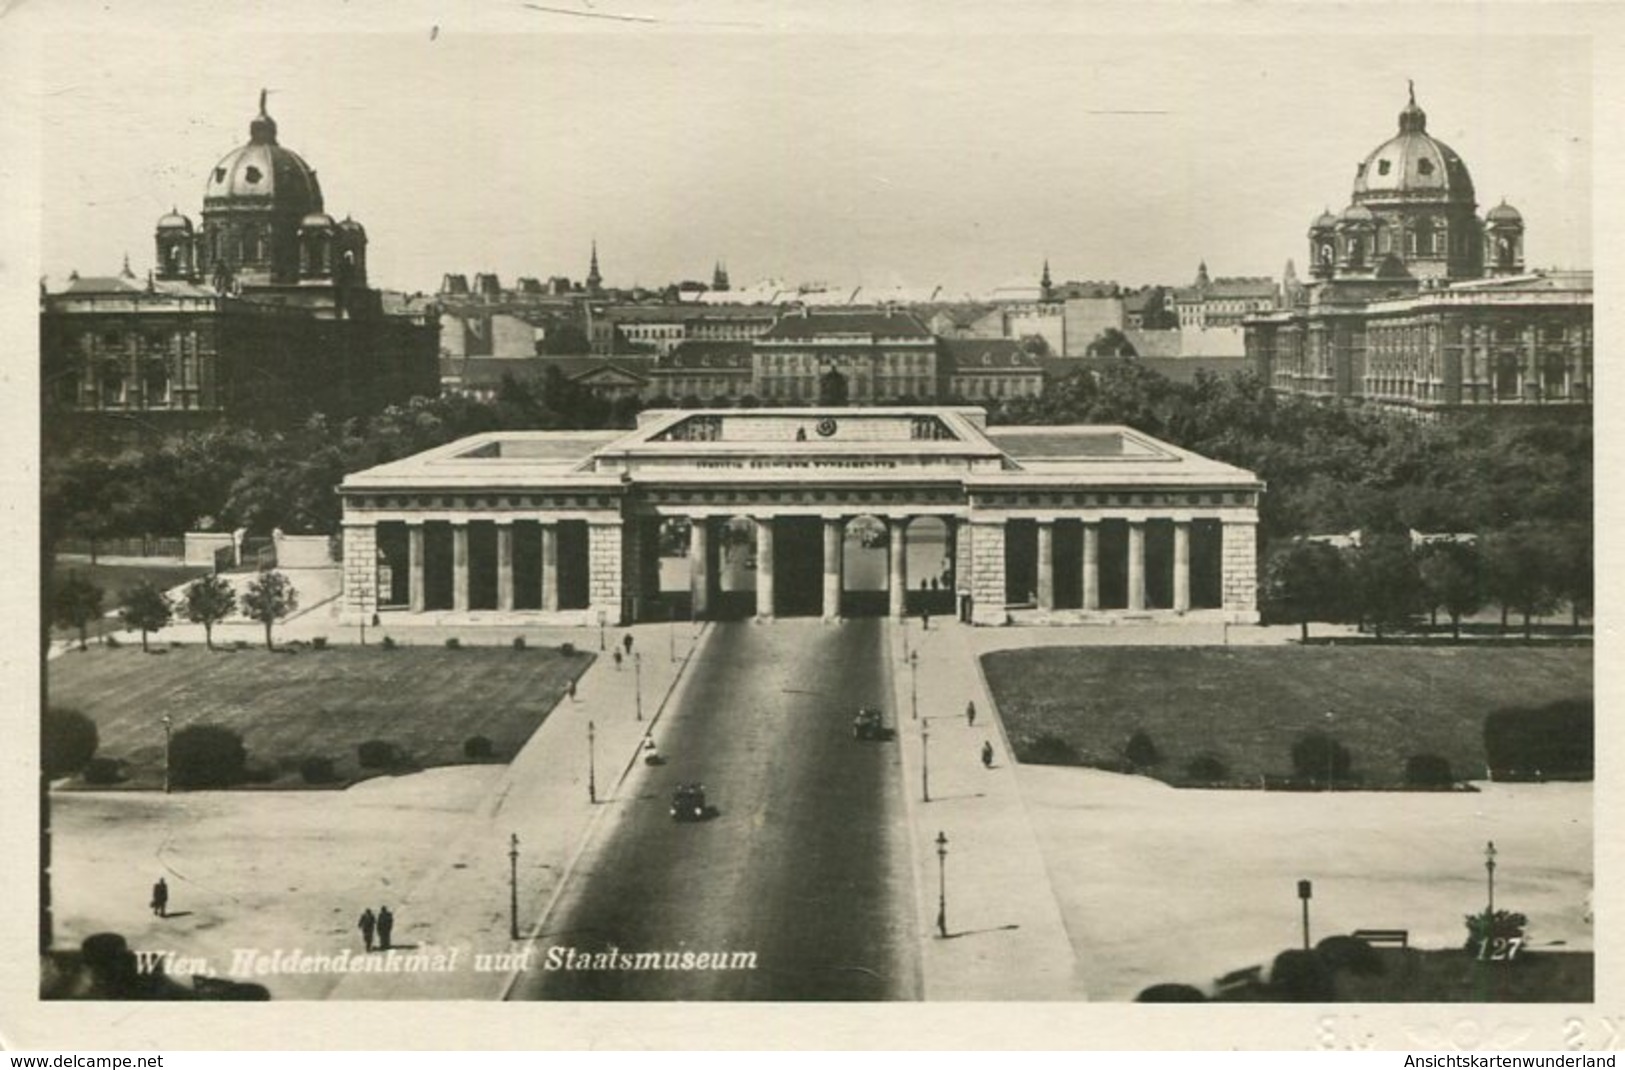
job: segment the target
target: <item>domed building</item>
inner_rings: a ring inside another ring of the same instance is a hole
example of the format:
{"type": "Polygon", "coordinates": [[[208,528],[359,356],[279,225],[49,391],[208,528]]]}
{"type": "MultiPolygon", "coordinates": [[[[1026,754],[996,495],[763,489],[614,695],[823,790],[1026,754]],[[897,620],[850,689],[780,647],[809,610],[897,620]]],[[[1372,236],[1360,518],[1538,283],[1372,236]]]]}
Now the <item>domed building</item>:
{"type": "Polygon", "coordinates": [[[1398,130],[1357,163],[1350,202],[1341,212],[1323,211],[1309,225],[1310,282],[1297,291],[1293,308],[1252,317],[1245,324],[1248,359],[1277,392],[1365,401],[1429,415],[1485,406],[1522,410],[1590,404],[1592,375],[1592,280],[1589,272],[1526,270],[1524,258],[1524,220],[1505,200],[1479,217],[1473,178],[1459,153],[1430,134],[1413,88],[1398,118],[1398,130]]]}
{"type": "Polygon", "coordinates": [[[47,405],[66,423],[92,427],[167,429],[229,418],[262,425],[298,424],[315,411],[354,416],[438,390],[438,322],[434,305],[368,287],[366,230],[349,216],[340,223],[327,213],[317,173],[298,153],[281,144],[263,92],[246,141],[226,154],[205,175],[200,224],[173,208],[155,226],[156,263],[143,283],[131,272],[106,278],[71,276],[66,286],[42,297],[42,355],[47,367],[47,405]]]}

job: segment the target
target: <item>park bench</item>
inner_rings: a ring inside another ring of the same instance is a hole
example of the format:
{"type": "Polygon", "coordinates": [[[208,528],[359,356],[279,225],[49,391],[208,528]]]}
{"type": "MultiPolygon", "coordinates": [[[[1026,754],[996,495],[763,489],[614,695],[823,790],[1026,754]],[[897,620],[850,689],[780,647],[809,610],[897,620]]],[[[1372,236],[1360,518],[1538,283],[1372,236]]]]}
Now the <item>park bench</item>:
{"type": "Polygon", "coordinates": [[[1396,929],[1357,929],[1351,934],[1354,938],[1362,940],[1374,946],[1396,946],[1403,949],[1408,948],[1408,930],[1396,929]]]}

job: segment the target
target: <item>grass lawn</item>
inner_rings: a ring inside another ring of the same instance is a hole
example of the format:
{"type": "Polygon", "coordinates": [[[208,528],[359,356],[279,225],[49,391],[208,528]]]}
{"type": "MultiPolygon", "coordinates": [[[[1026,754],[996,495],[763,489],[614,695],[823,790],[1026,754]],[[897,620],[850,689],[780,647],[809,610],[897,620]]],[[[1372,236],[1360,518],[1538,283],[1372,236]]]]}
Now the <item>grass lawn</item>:
{"type": "Polygon", "coordinates": [[[1170,648],[1097,646],[1000,651],[983,656],[983,665],[1018,759],[1121,769],[1125,744],[1136,730],[1148,733],[1162,761],[1141,771],[1175,784],[1201,780],[1186,774],[1190,760],[1205,753],[1219,758],[1227,773],[1219,782],[1257,786],[1262,776],[1291,776],[1291,745],[1307,731],[1326,731],[1351,751],[1351,771],[1359,786],[1370,788],[1401,785],[1408,757],[1426,753],[1444,757],[1457,777],[1482,777],[1486,766],[1482,724],[1487,713],[1502,707],[1535,707],[1563,699],[1592,700],[1594,652],[1586,647],[1368,647],[1170,648]]]}
{"type": "Polygon", "coordinates": [[[491,739],[495,760],[509,760],[542,722],[571,682],[593,662],[590,654],[563,655],[553,649],[352,647],[266,651],[261,646],[235,652],[190,645],[159,655],[144,655],[137,646],[69,653],[48,663],[50,705],[79,709],[98,723],[99,755],[125,761],[123,787],[154,788],[163,785],[164,735],[160,717],[169,713],[175,730],[198,722],[222,725],[241,733],[260,786],[304,787],[297,765],[308,756],[332,759],[337,787],[378,773],[358,766],[357,746],[374,738],[394,744],[415,768],[464,763],[463,741],[478,734],[491,739]]]}

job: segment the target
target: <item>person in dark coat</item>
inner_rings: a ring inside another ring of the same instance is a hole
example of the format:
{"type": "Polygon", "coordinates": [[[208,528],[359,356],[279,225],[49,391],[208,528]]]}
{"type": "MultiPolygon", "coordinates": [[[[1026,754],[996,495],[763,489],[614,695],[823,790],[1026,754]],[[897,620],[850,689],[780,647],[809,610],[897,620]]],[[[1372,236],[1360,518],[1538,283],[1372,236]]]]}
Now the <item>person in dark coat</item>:
{"type": "Polygon", "coordinates": [[[982,762],[985,768],[991,769],[993,763],[994,751],[990,741],[985,741],[982,748],[981,754],[982,762]]]}
{"type": "Polygon", "coordinates": [[[634,641],[632,635],[629,633],[623,637],[623,644],[625,652],[627,656],[631,656],[634,641]]]}
{"type": "Polygon", "coordinates": [[[371,908],[366,908],[358,921],[358,926],[363,936],[365,949],[369,952],[373,950],[376,920],[371,908]]]}
{"type": "Polygon", "coordinates": [[[377,916],[377,932],[380,949],[386,951],[391,948],[391,941],[394,919],[393,915],[387,906],[381,906],[377,916]]]}
{"type": "Polygon", "coordinates": [[[976,716],[976,708],[973,700],[967,702],[966,713],[967,723],[969,727],[974,727],[976,716]]]}
{"type": "Polygon", "coordinates": [[[155,915],[162,918],[167,916],[168,890],[166,880],[161,876],[153,886],[151,897],[151,907],[155,915]]]}

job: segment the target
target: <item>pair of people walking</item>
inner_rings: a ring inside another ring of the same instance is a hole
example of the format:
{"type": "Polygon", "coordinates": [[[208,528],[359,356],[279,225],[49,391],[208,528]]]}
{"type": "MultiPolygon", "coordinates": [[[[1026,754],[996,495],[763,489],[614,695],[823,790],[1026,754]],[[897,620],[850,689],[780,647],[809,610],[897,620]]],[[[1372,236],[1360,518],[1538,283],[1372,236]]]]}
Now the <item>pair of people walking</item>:
{"type": "Polygon", "coordinates": [[[375,935],[379,949],[386,951],[390,949],[394,922],[393,914],[387,906],[381,906],[376,916],[370,907],[364,910],[358,921],[358,927],[362,934],[366,951],[370,952],[374,949],[375,935]]]}

